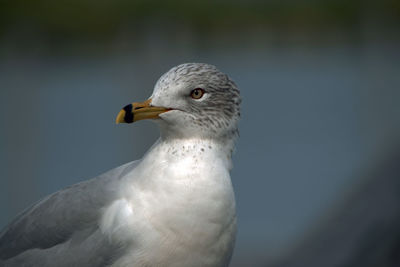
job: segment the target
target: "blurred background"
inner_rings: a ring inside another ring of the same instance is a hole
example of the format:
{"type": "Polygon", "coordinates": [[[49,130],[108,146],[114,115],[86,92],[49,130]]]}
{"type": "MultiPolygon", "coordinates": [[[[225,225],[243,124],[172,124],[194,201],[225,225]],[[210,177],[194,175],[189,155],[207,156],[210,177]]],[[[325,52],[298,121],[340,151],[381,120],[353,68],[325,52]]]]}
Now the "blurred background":
{"type": "Polygon", "coordinates": [[[4,227],[18,213],[37,200],[64,187],[95,176],[105,171],[142,156],[159,135],[157,127],[147,120],[134,125],[115,125],[114,120],[121,107],[133,101],[145,100],[151,93],[158,78],[172,66],[186,62],[205,62],[213,64],[231,76],[239,86],[243,99],[241,129],[232,175],[237,201],[239,230],[231,266],[400,266],[400,2],[395,0],[370,1],[340,0],[209,1],[59,0],[14,1],[0,0],[0,228],[4,227]]]}

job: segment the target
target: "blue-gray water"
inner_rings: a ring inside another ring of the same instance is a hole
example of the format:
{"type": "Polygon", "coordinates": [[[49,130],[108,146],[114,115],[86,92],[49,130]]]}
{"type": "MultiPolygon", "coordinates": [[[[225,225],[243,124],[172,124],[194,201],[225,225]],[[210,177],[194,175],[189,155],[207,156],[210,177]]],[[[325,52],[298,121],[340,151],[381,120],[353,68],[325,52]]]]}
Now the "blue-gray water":
{"type": "Polygon", "coordinates": [[[232,266],[259,266],[288,249],[313,228],[332,206],[363,179],[362,173],[383,155],[391,145],[400,140],[400,61],[398,41],[372,40],[356,42],[327,42],[312,46],[299,44],[271,45],[228,46],[232,39],[205,48],[178,39],[172,42],[150,38],[134,48],[122,45],[110,48],[108,53],[50,53],[37,48],[21,54],[6,44],[0,62],[1,159],[0,202],[0,227],[5,226],[17,213],[40,198],[66,186],[94,176],[126,162],[140,158],[158,137],[157,127],[150,122],[143,122],[133,125],[115,125],[114,119],[121,107],[133,101],[146,99],[151,94],[154,84],[160,75],[176,64],[194,61],[211,63],[230,75],[240,87],[243,99],[240,135],[235,156],[232,177],[236,193],[239,222],[239,230],[232,266]]]}

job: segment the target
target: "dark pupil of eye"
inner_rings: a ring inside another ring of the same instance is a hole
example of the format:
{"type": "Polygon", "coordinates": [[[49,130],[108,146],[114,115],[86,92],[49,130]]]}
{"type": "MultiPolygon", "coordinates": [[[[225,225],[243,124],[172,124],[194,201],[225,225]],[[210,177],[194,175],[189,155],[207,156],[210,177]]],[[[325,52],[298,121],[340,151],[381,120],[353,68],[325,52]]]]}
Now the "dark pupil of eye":
{"type": "Polygon", "coordinates": [[[200,91],[199,90],[195,90],[194,94],[195,92],[195,95],[199,95],[200,93],[200,91]]]}

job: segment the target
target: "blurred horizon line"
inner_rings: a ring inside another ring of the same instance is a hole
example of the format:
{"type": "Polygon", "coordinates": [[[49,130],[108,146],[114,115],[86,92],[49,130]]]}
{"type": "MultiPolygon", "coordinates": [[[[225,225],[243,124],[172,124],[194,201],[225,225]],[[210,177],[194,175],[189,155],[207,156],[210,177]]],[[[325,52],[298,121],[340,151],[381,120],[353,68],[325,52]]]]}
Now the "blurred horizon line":
{"type": "Polygon", "coordinates": [[[41,0],[36,2],[26,1],[9,1],[0,3],[0,40],[3,42],[16,33],[27,35],[27,39],[33,36],[43,38],[46,43],[57,43],[61,44],[65,41],[91,41],[104,43],[111,42],[120,36],[131,35],[135,38],[145,35],[147,30],[160,27],[167,32],[173,32],[178,28],[191,34],[195,33],[201,37],[226,36],[234,36],[239,32],[257,32],[264,31],[281,35],[285,33],[296,35],[324,36],[328,32],[338,32],[356,40],[357,36],[351,37],[352,33],[359,31],[371,26],[390,30],[390,27],[398,28],[400,24],[400,1],[384,0],[377,3],[373,1],[313,1],[309,0],[301,1],[252,1],[248,3],[244,1],[201,1],[197,2],[161,1],[98,1],[94,6],[92,1],[59,1],[41,0]]]}

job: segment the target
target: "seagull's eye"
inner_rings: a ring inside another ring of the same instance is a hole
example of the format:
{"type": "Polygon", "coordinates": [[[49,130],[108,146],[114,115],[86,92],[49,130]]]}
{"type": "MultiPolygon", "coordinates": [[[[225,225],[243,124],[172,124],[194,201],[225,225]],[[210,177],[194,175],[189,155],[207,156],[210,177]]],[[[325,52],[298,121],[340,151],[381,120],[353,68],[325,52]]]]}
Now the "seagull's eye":
{"type": "Polygon", "coordinates": [[[203,96],[205,92],[204,89],[199,88],[195,88],[197,89],[192,90],[190,96],[194,99],[199,99],[203,97],[201,96],[203,96]]]}

